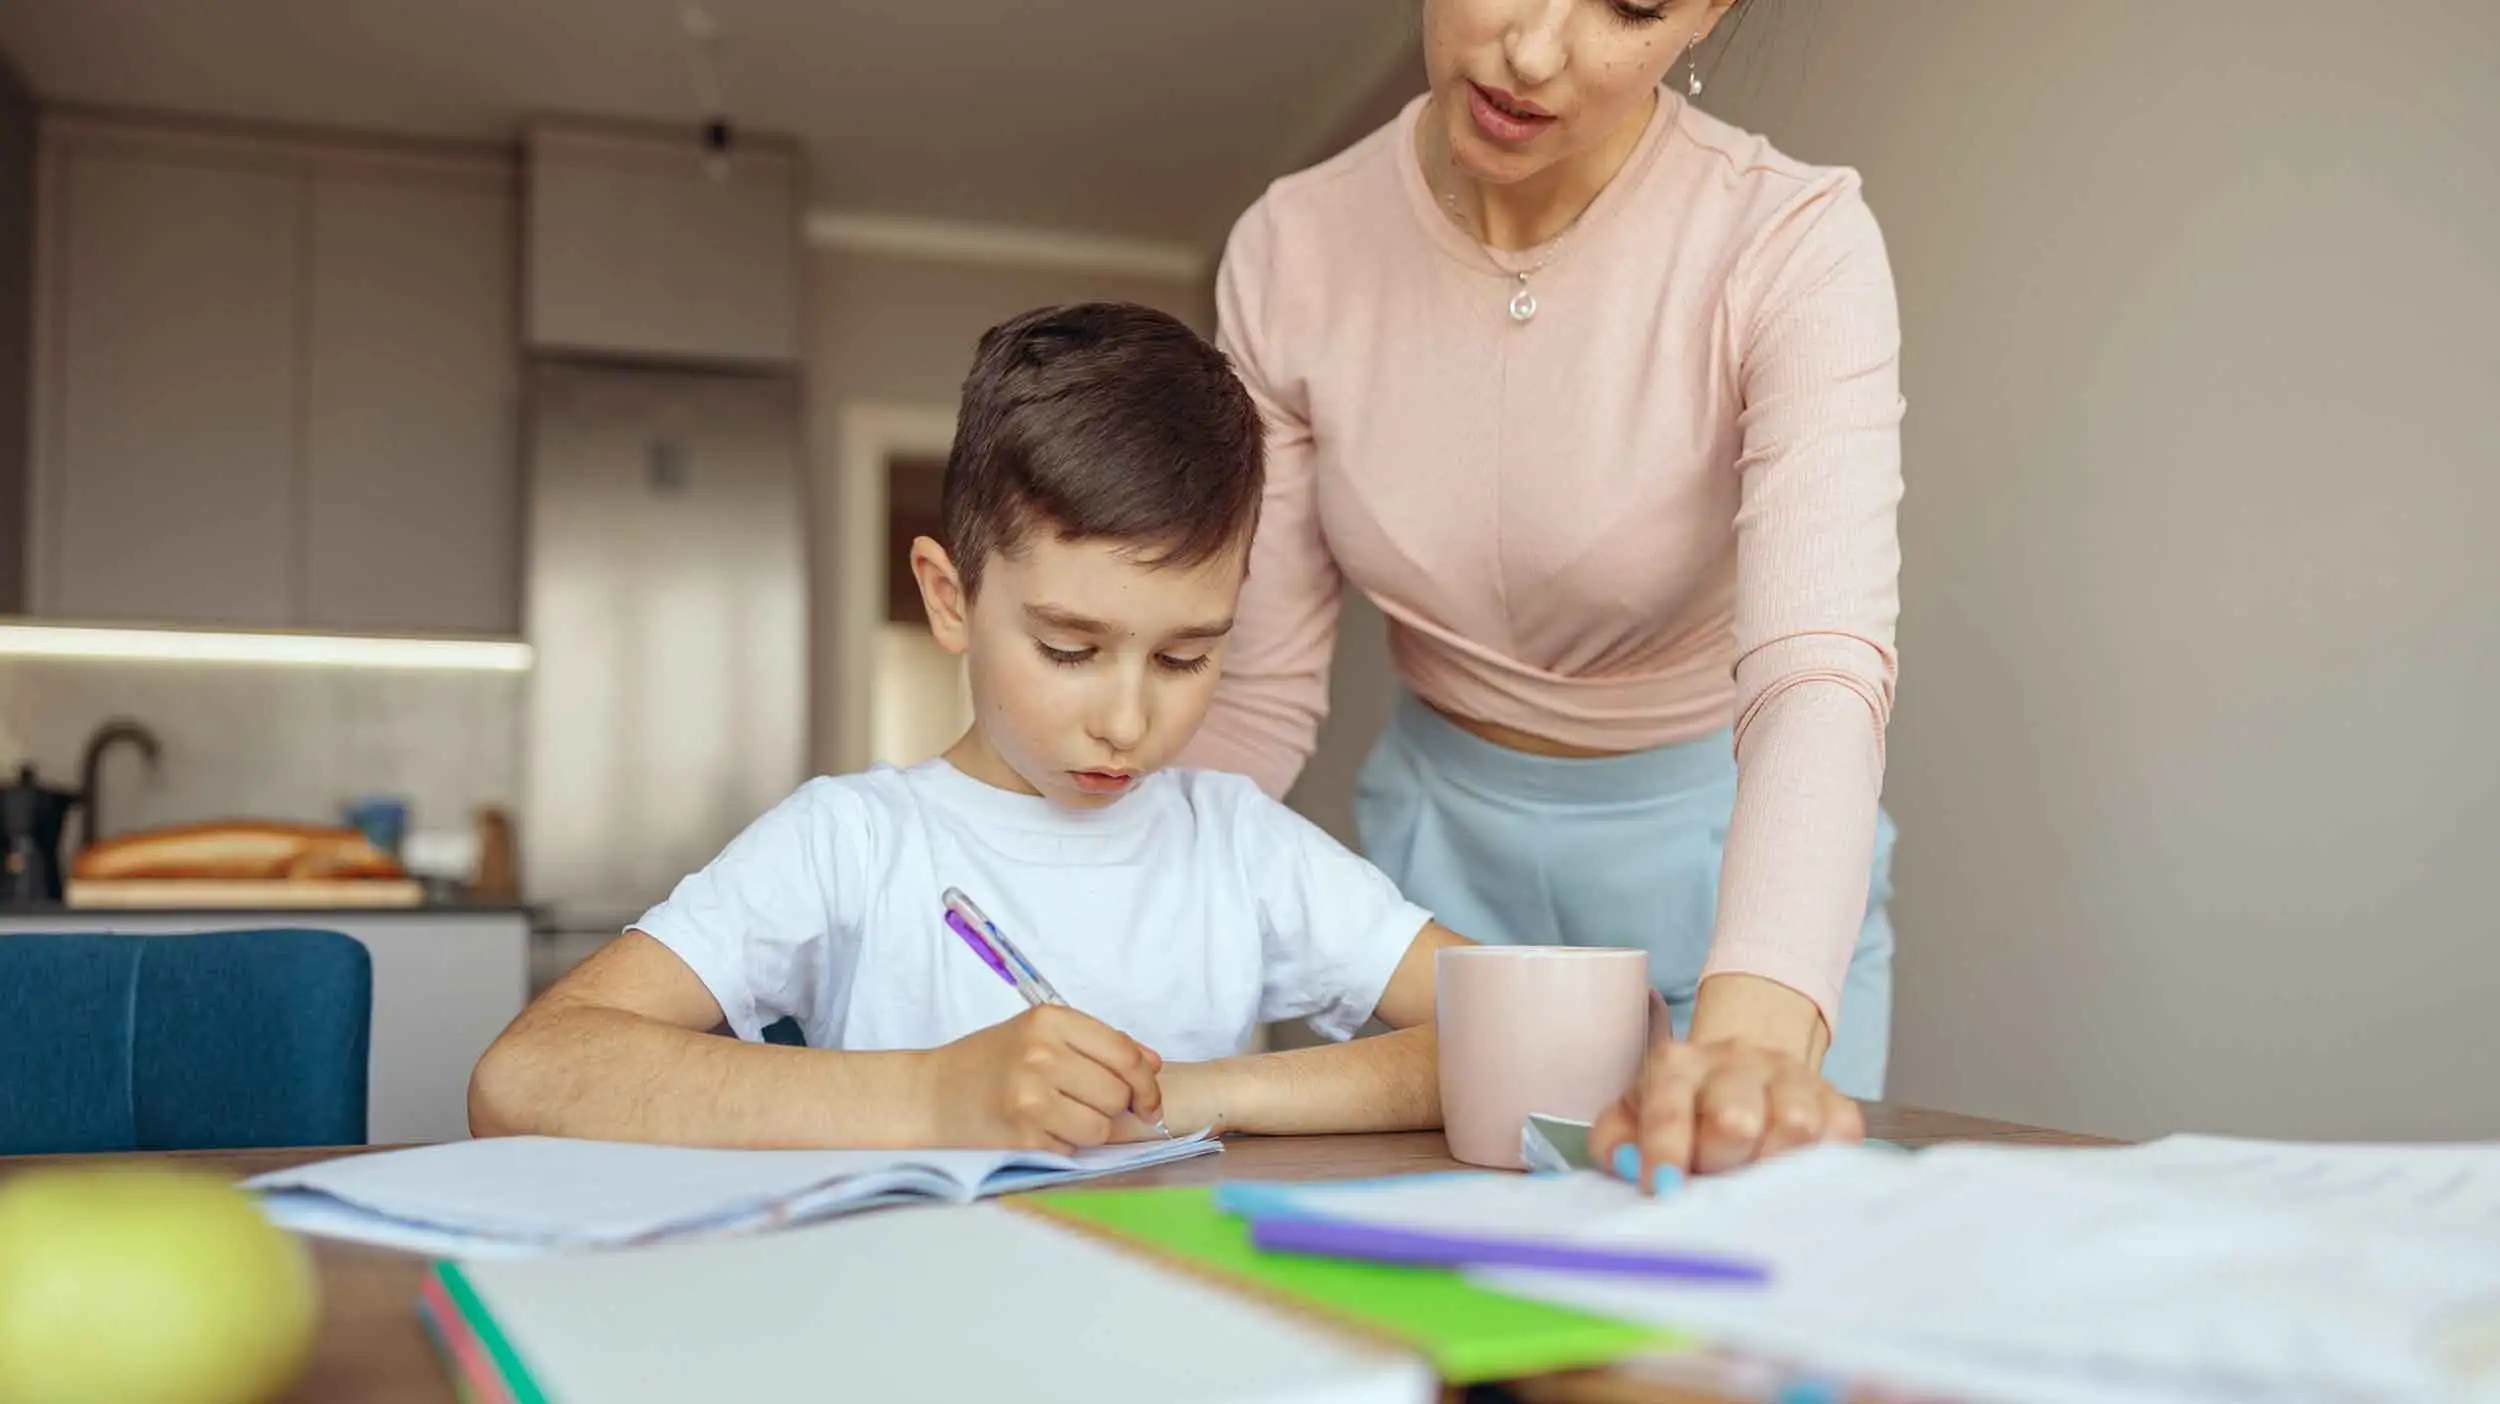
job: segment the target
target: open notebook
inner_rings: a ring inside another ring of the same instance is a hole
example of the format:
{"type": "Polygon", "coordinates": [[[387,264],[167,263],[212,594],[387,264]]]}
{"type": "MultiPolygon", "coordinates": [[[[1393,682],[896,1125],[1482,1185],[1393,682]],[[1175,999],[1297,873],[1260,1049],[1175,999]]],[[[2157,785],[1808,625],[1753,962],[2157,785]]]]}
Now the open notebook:
{"type": "Polygon", "coordinates": [[[669,1245],[592,1261],[573,1255],[433,1266],[418,1309],[465,1397],[484,1402],[848,1399],[939,1404],[992,1399],[1097,1404],[1432,1404],[1440,1392],[1434,1373],[1415,1355],[1368,1344],[1028,1215],[980,1204],[879,1215],[760,1237],[669,1245]]]}
{"type": "Polygon", "coordinates": [[[290,1230],[449,1257],[509,1256],[558,1250],[624,1247],[685,1238],[740,1234],[910,1200],[962,1202],[1139,1169],[1221,1150],[1219,1141],[1201,1134],[1059,1155],[1038,1152],[718,1150],[543,1137],[490,1138],[353,1156],[265,1174],[246,1182],[275,1222],[290,1230]]]}

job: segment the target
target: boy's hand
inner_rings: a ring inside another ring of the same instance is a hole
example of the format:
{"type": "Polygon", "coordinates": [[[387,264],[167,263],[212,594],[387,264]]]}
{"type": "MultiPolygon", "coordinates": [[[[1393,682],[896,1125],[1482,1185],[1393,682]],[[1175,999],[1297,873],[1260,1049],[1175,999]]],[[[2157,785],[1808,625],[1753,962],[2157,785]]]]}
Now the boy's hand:
{"type": "Polygon", "coordinates": [[[1227,1132],[1223,1110],[1226,1089],[1239,1092],[1240,1072],[1248,1060],[1233,1059],[1208,1062],[1162,1065],[1158,1075],[1160,1106],[1165,1129],[1160,1133],[1134,1116],[1122,1117],[1112,1139],[1119,1143],[1186,1137],[1206,1131],[1220,1138],[1227,1132]]]}
{"type": "Polygon", "coordinates": [[[1153,1051],[1095,1019],[1062,1006],[1042,1006],[931,1052],[933,1123],[942,1145],[1068,1151],[1114,1141],[1129,1112],[1150,1122],[1161,1113],[1160,1059],[1153,1051]]]}

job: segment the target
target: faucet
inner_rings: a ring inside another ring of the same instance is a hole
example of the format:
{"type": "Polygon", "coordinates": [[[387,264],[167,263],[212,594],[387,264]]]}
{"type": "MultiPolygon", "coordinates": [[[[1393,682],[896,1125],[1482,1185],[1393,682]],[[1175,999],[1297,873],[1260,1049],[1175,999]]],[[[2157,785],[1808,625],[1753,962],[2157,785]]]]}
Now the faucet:
{"type": "Polygon", "coordinates": [[[90,737],[84,752],[81,769],[80,850],[94,843],[100,832],[99,816],[100,802],[99,771],[104,754],[116,743],[126,741],[137,745],[151,771],[159,761],[161,750],[158,738],[142,724],[125,718],[116,718],[104,724],[90,737]]]}

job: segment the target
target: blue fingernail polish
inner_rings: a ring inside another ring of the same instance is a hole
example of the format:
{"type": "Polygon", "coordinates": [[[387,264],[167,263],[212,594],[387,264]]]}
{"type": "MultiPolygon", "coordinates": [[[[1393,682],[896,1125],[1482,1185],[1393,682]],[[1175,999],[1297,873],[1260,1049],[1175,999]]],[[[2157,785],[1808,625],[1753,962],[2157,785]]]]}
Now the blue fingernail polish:
{"type": "Polygon", "coordinates": [[[1779,1390],[1777,1404],[1841,1404],[1845,1393],[1837,1383],[1816,1379],[1790,1381],[1779,1390]]]}
{"type": "Polygon", "coordinates": [[[1653,1172],[1652,1190],[1655,1195],[1664,1196],[1674,1192],[1681,1187],[1684,1177],[1681,1171],[1673,1165],[1659,1165],[1653,1172]]]}
{"type": "Polygon", "coordinates": [[[1639,1152],[1635,1146],[1628,1144],[1619,1147],[1612,1157],[1612,1167],[1620,1179],[1637,1184],[1639,1179],[1639,1152]]]}

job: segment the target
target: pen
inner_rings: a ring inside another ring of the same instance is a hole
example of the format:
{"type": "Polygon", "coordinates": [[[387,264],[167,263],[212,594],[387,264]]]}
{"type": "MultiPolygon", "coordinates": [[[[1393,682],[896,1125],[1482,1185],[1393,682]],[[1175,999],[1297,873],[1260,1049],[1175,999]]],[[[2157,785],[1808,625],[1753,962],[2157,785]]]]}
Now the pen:
{"type": "MultiPolygon", "coordinates": [[[[948,887],[942,895],[948,926],[1033,1007],[1048,1005],[1068,1007],[1067,1002],[984,912],[957,888],[948,887]]],[[[1148,1125],[1155,1133],[1169,1140],[1170,1133],[1159,1117],[1148,1125]]]]}
{"type": "Polygon", "coordinates": [[[967,924],[982,935],[991,949],[985,955],[1032,1006],[1051,1005],[1066,1006],[1066,1002],[993,922],[958,889],[949,887],[942,897],[961,934],[961,927],[967,924]]]}
{"type": "Polygon", "coordinates": [[[1020,993],[1025,992],[1014,975],[1007,967],[999,954],[962,915],[950,908],[946,917],[947,923],[990,968],[1020,993]]]}
{"type": "Polygon", "coordinates": [[[1758,1286],[1767,1283],[1771,1273],[1760,1264],[1713,1254],[1673,1252],[1518,1239],[1497,1235],[1473,1236],[1312,1217],[1288,1216],[1252,1219],[1251,1246],[1262,1250],[1435,1267],[1513,1267],[1535,1270],[1638,1277],[1732,1286],[1758,1286]]]}

